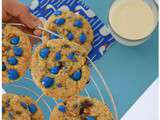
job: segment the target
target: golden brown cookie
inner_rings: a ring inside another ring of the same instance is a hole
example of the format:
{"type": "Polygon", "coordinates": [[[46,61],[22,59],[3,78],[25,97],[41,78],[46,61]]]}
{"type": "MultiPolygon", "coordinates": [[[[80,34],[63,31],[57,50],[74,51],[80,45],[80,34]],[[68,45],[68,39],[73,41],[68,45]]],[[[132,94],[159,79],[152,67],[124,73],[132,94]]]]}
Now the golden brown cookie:
{"type": "MultiPolygon", "coordinates": [[[[72,41],[77,43],[84,47],[87,51],[87,54],[91,48],[91,46],[93,39],[93,32],[91,27],[87,20],[82,16],[78,14],[74,13],[70,11],[60,11],[58,10],[54,12],[52,16],[51,15],[46,23],[45,22],[44,28],[45,28],[57,33],[58,34],[65,37],[66,40],[72,41]]],[[[56,39],[58,38],[54,35],[47,33],[44,32],[43,36],[44,40],[56,39]]]]}
{"type": "Polygon", "coordinates": [[[65,40],[59,39],[55,39],[57,40],[50,40],[37,47],[32,57],[31,64],[31,72],[33,79],[37,85],[37,86],[41,88],[44,93],[45,94],[52,97],[57,98],[62,98],[64,99],[74,95],[80,92],[85,86],[88,81],[90,73],[89,69],[86,63],[86,56],[85,52],[86,52],[81,46],[73,42],[72,42],[65,40]]]}
{"type": "Polygon", "coordinates": [[[61,103],[56,107],[54,109],[51,114],[51,119],[49,120],[113,120],[112,114],[107,106],[101,102],[95,99],[86,97],[76,96],[74,97],[72,97],[62,103],[61,103]]]}
{"type": "Polygon", "coordinates": [[[43,120],[43,114],[41,110],[34,102],[30,97],[25,96],[21,96],[13,94],[10,94],[6,93],[8,94],[3,94],[2,97],[2,120],[43,120]]]}
{"type": "Polygon", "coordinates": [[[6,83],[10,83],[13,82],[23,76],[29,65],[29,61],[31,56],[31,49],[30,40],[28,36],[20,30],[18,28],[7,25],[6,25],[4,29],[3,30],[2,48],[2,82],[6,84],[6,83]]]}

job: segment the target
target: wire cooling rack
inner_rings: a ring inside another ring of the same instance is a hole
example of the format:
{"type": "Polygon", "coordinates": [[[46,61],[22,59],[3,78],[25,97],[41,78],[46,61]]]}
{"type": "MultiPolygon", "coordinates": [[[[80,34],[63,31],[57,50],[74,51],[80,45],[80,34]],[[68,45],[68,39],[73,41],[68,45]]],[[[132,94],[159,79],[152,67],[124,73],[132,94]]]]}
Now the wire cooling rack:
{"type": "MultiPolygon", "coordinates": [[[[50,118],[50,114],[54,106],[57,106],[59,102],[60,102],[64,101],[60,99],[56,101],[54,98],[50,98],[44,95],[42,91],[35,85],[30,73],[30,70],[28,70],[25,75],[21,78],[20,79],[22,80],[19,80],[13,83],[3,85],[3,87],[7,92],[12,93],[21,94],[29,96],[33,98],[38,105],[39,105],[43,112],[45,117],[44,119],[47,120],[51,119],[50,118]]],[[[109,87],[105,79],[98,68],[97,67],[92,61],[89,57],[87,57],[91,70],[90,80],[89,82],[84,89],[80,94],[80,95],[89,97],[90,98],[95,98],[101,101],[105,104],[108,105],[113,114],[114,120],[118,120],[118,115],[116,105],[113,96],[109,87]]],[[[64,37],[57,34],[51,31],[47,30],[40,26],[37,28],[47,32],[48,32],[57,36],[63,39],[64,37]]],[[[10,23],[10,25],[19,26],[24,26],[23,24],[15,23],[10,23]]],[[[28,36],[37,38],[42,40],[42,38],[34,35],[27,34],[28,36]]],[[[2,23],[5,24],[7,23],[2,23]]]]}
{"type": "MultiPolygon", "coordinates": [[[[50,114],[51,110],[52,112],[53,106],[59,105],[58,104],[60,100],[55,101],[53,97],[52,100],[52,101],[45,97],[48,97],[46,96],[41,92],[40,93],[36,92],[35,87],[37,86],[31,85],[35,83],[34,82],[31,77],[25,75],[25,76],[22,77],[21,80],[19,80],[13,83],[7,85],[3,85],[4,89],[8,92],[25,95],[32,97],[35,101],[36,103],[40,103],[38,105],[40,106],[44,114],[46,116],[45,114],[50,114]],[[54,105],[49,105],[48,100],[54,103],[54,105]],[[28,84],[30,85],[28,86],[27,84],[28,84]],[[30,82],[28,83],[26,82],[30,82]],[[49,113],[46,113],[47,112],[49,113]]],[[[112,104],[112,108],[111,106],[110,108],[112,111],[115,120],[118,120],[118,118],[116,106],[111,92],[101,73],[99,74],[99,72],[98,68],[94,65],[94,70],[96,71],[100,78],[98,81],[95,80],[93,75],[90,76],[90,80],[89,84],[87,84],[83,91],[80,93],[82,96],[86,96],[90,98],[96,98],[104,103],[108,105],[109,103],[112,104]],[[100,88],[99,85],[99,84],[103,85],[104,89],[100,88]],[[108,98],[109,98],[109,100],[105,100],[108,98]],[[105,89],[105,93],[104,91],[105,89]],[[100,83],[97,83],[98,82],[100,83]]],[[[46,118],[45,118],[45,120],[50,120],[46,118]]]]}

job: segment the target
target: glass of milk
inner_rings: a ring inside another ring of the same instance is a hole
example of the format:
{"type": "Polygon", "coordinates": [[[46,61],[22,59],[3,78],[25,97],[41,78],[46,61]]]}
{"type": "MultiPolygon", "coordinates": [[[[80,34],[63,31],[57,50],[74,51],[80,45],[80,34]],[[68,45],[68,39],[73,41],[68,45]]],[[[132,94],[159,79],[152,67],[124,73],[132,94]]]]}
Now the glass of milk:
{"type": "Polygon", "coordinates": [[[122,44],[129,46],[135,46],[141,44],[148,39],[151,34],[154,30],[157,25],[158,21],[158,8],[156,4],[153,0],[115,0],[111,6],[109,13],[108,20],[109,18],[109,24],[112,35],[114,36],[116,40],[122,44]]]}

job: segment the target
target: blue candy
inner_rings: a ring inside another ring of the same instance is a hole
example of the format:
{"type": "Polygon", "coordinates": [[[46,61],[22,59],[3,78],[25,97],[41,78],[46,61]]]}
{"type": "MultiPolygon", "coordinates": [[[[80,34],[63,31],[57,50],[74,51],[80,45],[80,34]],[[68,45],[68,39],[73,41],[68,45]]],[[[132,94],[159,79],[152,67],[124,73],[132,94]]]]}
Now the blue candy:
{"type": "MultiPolygon", "coordinates": [[[[59,37],[55,35],[53,35],[55,34],[50,34],[50,39],[57,39],[59,37]]],[[[58,32],[54,32],[57,34],[58,34],[58,32]]]]}
{"type": "Polygon", "coordinates": [[[27,105],[25,102],[20,102],[21,106],[26,109],[27,109],[28,106],[27,105]]]}
{"type": "Polygon", "coordinates": [[[53,14],[56,16],[58,16],[62,14],[62,11],[58,10],[56,10],[56,12],[55,10],[53,14]]]}
{"type": "Polygon", "coordinates": [[[30,104],[28,107],[29,111],[33,114],[37,111],[37,107],[33,104],[30,104]]]}
{"type": "Polygon", "coordinates": [[[63,18],[59,18],[55,20],[55,24],[57,25],[61,25],[65,23],[65,19],[63,18]]]}
{"type": "Polygon", "coordinates": [[[50,88],[54,83],[54,79],[49,77],[44,77],[41,82],[42,82],[42,86],[43,84],[45,88],[50,88]]]}
{"type": "Polygon", "coordinates": [[[67,35],[68,40],[73,40],[74,36],[70,31],[67,35]]]}
{"type": "Polygon", "coordinates": [[[70,31],[67,35],[67,37],[70,41],[71,40],[75,37],[74,36],[70,31]]]}
{"type": "Polygon", "coordinates": [[[19,76],[19,74],[16,70],[12,69],[9,69],[8,72],[8,78],[12,80],[16,80],[19,76]]]}
{"type": "Polygon", "coordinates": [[[9,57],[7,60],[9,64],[14,65],[15,65],[19,62],[18,61],[15,57],[9,57]]]}
{"type": "Polygon", "coordinates": [[[83,43],[85,42],[87,38],[85,34],[83,33],[82,33],[79,38],[80,42],[83,43]]]}
{"type": "Polygon", "coordinates": [[[66,107],[61,105],[57,107],[59,108],[58,109],[59,111],[64,113],[65,111],[66,113],[66,107]]]}
{"type": "Polygon", "coordinates": [[[60,68],[58,67],[60,66],[54,66],[56,67],[52,67],[50,70],[51,73],[53,74],[57,74],[58,73],[60,68]]]}
{"type": "Polygon", "coordinates": [[[57,98],[57,103],[61,103],[65,101],[64,100],[60,98],[58,100],[57,98]]]}
{"type": "Polygon", "coordinates": [[[40,57],[44,59],[45,58],[47,58],[50,52],[49,48],[44,48],[40,50],[40,57]]]}
{"type": "Polygon", "coordinates": [[[80,80],[81,78],[81,71],[80,70],[75,72],[71,75],[71,78],[76,81],[80,80]]]}
{"type": "Polygon", "coordinates": [[[23,51],[22,48],[18,47],[14,47],[13,50],[15,55],[18,56],[22,56],[23,51]]]}
{"type": "Polygon", "coordinates": [[[4,63],[2,63],[2,71],[5,71],[6,69],[6,67],[4,63]]]}
{"type": "Polygon", "coordinates": [[[71,60],[74,60],[74,53],[70,53],[67,57],[71,60]]]}
{"type": "Polygon", "coordinates": [[[74,26],[79,27],[77,28],[81,28],[83,25],[83,24],[81,20],[76,20],[74,24],[74,26]]]}
{"type": "Polygon", "coordinates": [[[87,115],[86,120],[95,120],[97,119],[93,116],[88,116],[87,115]]]}
{"type": "Polygon", "coordinates": [[[59,61],[61,58],[61,53],[59,52],[58,51],[55,55],[55,60],[59,61]]]}
{"type": "Polygon", "coordinates": [[[5,111],[4,107],[2,105],[2,113],[6,112],[5,111]]]}
{"type": "Polygon", "coordinates": [[[10,43],[14,45],[17,45],[19,42],[19,37],[14,37],[10,39],[10,43]]]}

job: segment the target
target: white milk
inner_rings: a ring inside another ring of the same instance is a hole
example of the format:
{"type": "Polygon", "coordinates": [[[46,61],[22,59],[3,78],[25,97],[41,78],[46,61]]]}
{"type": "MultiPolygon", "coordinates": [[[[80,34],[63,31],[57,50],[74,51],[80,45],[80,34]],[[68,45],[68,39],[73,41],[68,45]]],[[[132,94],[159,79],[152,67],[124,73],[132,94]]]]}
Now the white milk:
{"type": "Polygon", "coordinates": [[[130,40],[139,40],[144,38],[151,34],[154,29],[155,24],[154,15],[153,11],[152,10],[149,5],[142,0],[118,0],[118,2],[115,2],[112,6],[110,10],[109,17],[110,24],[115,33],[116,33],[123,38],[130,40]]]}

